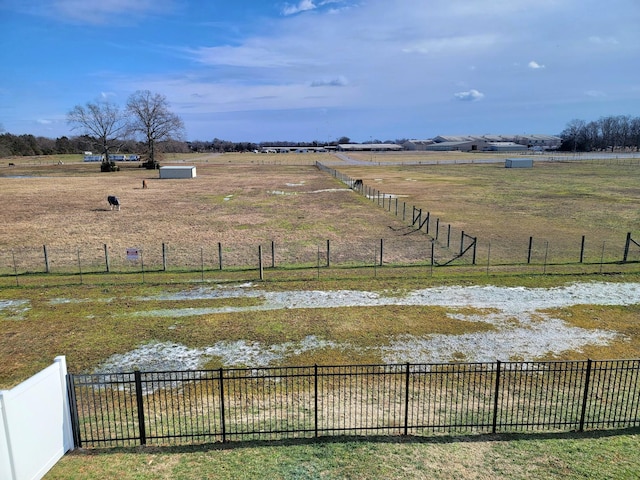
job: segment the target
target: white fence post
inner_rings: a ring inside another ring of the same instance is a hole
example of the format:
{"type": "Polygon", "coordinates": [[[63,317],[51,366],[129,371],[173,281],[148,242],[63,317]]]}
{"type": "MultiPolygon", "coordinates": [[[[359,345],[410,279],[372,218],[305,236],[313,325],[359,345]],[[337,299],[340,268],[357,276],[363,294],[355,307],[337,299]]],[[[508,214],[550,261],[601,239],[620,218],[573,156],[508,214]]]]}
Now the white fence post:
{"type": "Polygon", "coordinates": [[[0,479],[22,480],[41,479],[73,445],[73,439],[68,401],[66,381],[67,370],[65,356],[56,357],[53,364],[10,390],[0,391],[0,479]]]}

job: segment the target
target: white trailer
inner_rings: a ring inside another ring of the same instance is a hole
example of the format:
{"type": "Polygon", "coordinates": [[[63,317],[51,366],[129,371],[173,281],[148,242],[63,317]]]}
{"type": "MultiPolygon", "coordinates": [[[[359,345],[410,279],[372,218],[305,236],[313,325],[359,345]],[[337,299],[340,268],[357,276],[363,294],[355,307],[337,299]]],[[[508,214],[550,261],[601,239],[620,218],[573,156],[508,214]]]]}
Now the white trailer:
{"type": "Polygon", "coordinates": [[[165,166],[159,168],[159,179],[172,179],[195,178],[196,176],[196,166],[165,166]]]}
{"type": "Polygon", "coordinates": [[[533,159],[523,158],[521,159],[506,159],[505,162],[505,168],[532,168],[533,166],[533,159]]]}

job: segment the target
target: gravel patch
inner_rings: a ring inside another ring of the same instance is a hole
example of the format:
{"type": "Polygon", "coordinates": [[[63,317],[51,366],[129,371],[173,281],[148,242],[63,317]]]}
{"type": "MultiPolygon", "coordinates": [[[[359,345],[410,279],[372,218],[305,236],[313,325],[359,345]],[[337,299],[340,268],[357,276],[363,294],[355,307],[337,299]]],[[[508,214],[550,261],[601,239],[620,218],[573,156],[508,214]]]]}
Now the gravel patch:
{"type": "MultiPolygon", "coordinates": [[[[401,296],[354,290],[270,292],[254,289],[250,283],[230,288],[202,287],[159,297],[153,299],[194,299],[251,297],[264,299],[262,304],[248,307],[192,308],[138,312],[134,315],[179,316],[258,310],[400,305],[487,309],[488,313],[468,315],[452,312],[451,317],[461,320],[490,323],[496,327],[494,331],[455,335],[428,335],[419,337],[407,334],[389,338],[387,344],[371,347],[387,363],[428,363],[458,361],[481,362],[512,359],[529,360],[569,350],[580,351],[585,345],[604,345],[621,336],[617,332],[578,328],[545,314],[541,310],[582,304],[601,305],[630,305],[640,303],[640,283],[589,282],[554,288],[498,287],[494,286],[441,287],[416,290],[401,296]]],[[[331,342],[315,337],[308,337],[301,342],[269,345],[241,340],[233,342],[219,342],[203,349],[190,349],[182,345],[170,343],[151,343],[126,354],[113,356],[96,370],[101,372],[128,371],[134,368],[149,370],[198,369],[213,357],[218,357],[225,366],[266,366],[302,352],[326,347],[357,351],[354,345],[331,342]]]]}
{"type": "Polygon", "coordinates": [[[31,308],[31,304],[29,300],[0,300],[0,315],[6,320],[23,320],[26,313],[31,308]]]}

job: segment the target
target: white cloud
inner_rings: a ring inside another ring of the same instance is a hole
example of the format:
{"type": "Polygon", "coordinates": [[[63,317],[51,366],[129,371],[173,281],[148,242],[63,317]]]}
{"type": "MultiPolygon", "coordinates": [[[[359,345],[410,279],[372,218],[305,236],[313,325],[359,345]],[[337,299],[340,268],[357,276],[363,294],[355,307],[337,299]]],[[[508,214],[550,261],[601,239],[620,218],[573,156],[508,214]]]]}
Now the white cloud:
{"type": "Polygon", "coordinates": [[[454,95],[457,99],[462,101],[473,102],[478,101],[484,98],[484,94],[475,89],[470,89],[472,90],[461,92],[455,93],[454,95]]]}
{"type": "Polygon", "coordinates": [[[606,94],[604,92],[597,90],[588,90],[584,93],[588,96],[594,98],[601,98],[606,97],[606,94]]]}
{"type": "Polygon", "coordinates": [[[302,12],[312,10],[317,8],[317,7],[312,0],[300,0],[300,2],[294,5],[286,4],[285,5],[282,10],[282,14],[286,16],[293,15],[302,12]]]}
{"type": "Polygon", "coordinates": [[[498,40],[496,35],[491,33],[485,33],[487,34],[450,36],[441,38],[436,38],[420,39],[402,48],[403,53],[430,54],[444,53],[449,54],[454,54],[460,52],[465,52],[471,49],[475,51],[482,50],[490,48],[496,44],[498,40]]]}
{"type": "Polygon", "coordinates": [[[546,68],[546,66],[538,63],[537,62],[532,60],[528,63],[528,67],[531,69],[542,69],[546,68]]]}
{"type": "Polygon", "coordinates": [[[590,42],[597,45],[618,45],[619,41],[614,37],[606,37],[593,36],[589,37],[589,42],[590,42]]]}

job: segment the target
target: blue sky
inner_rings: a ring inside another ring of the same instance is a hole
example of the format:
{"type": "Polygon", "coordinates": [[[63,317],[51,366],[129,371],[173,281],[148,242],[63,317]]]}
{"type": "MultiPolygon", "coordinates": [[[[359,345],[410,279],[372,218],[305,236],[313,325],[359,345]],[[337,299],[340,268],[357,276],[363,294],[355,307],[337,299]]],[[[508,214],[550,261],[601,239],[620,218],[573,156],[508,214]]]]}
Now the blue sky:
{"type": "Polygon", "coordinates": [[[140,89],[166,95],[173,112],[184,120],[188,140],[275,141],[326,141],[345,136],[362,143],[371,139],[428,138],[443,134],[557,134],[573,119],[592,120],[611,115],[640,115],[640,2],[636,0],[275,0],[0,0],[0,125],[13,134],[29,133],[53,138],[72,134],[65,116],[73,107],[104,98],[123,106],[129,95],[140,89]]]}

